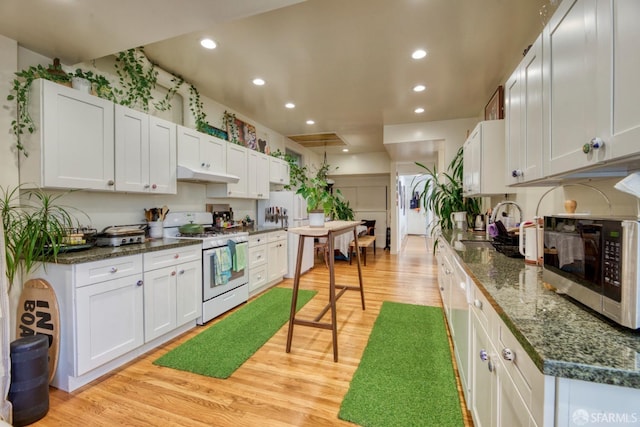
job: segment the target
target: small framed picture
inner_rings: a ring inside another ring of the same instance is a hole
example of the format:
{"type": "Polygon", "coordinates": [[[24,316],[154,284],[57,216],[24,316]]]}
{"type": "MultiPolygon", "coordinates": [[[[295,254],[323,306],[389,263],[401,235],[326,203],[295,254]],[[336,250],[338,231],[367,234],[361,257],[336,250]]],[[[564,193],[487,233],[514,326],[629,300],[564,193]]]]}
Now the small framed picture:
{"type": "Polygon", "coordinates": [[[485,107],[485,120],[496,120],[504,118],[504,99],[503,86],[500,85],[496,90],[489,101],[485,107]]]}

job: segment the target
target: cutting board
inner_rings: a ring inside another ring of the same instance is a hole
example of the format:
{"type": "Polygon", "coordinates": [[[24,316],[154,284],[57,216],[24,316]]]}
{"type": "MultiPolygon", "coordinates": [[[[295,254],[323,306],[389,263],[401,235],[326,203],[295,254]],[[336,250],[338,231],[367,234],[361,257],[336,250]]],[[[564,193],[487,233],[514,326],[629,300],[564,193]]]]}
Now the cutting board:
{"type": "Polygon", "coordinates": [[[58,363],[60,325],[58,303],[53,289],[49,283],[43,279],[30,279],[23,286],[23,290],[19,299],[17,317],[17,329],[16,334],[17,338],[39,334],[47,335],[49,339],[48,361],[49,359],[49,383],[53,379],[58,363]]]}

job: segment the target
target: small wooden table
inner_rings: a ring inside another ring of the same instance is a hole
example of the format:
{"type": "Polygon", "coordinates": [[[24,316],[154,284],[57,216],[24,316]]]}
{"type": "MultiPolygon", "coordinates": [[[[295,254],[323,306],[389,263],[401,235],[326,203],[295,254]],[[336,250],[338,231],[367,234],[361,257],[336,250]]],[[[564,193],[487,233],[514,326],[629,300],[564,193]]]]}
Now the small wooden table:
{"type": "Polygon", "coordinates": [[[286,353],[290,352],[294,324],[332,330],[334,362],[338,361],[336,302],[347,290],[360,290],[362,309],[365,310],[365,305],[360,257],[360,252],[356,251],[359,282],[359,286],[353,286],[339,285],[340,292],[336,294],[334,263],[334,256],[329,256],[329,302],[317,316],[312,320],[296,319],[296,307],[300,278],[301,264],[304,247],[304,239],[309,238],[326,237],[328,241],[328,248],[329,254],[334,254],[334,237],[347,233],[352,232],[354,241],[357,246],[358,239],[356,227],[363,223],[359,221],[333,221],[325,223],[325,227],[300,227],[287,229],[290,232],[300,234],[293,287],[289,325],[286,348],[286,353]],[[331,322],[321,322],[322,317],[331,309],[331,322]]]}

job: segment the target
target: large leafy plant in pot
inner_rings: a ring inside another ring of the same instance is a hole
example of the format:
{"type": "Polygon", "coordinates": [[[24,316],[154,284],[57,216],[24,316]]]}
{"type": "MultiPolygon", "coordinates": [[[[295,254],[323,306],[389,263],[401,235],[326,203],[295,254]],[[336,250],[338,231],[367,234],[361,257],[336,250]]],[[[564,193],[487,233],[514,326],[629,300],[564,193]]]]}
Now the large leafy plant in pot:
{"type": "Polygon", "coordinates": [[[448,167],[446,172],[438,173],[436,166],[431,169],[418,161],[414,163],[426,171],[416,179],[420,180],[413,186],[413,192],[418,191],[420,200],[425,209],[434,213],[434,219],[431,225],[432,233],[439,229],[446,230],[454,229],[451,217],[452,212],[466,212],[468,225],[472,223],[474,217],[480,213],[480,198],[467,198],[463,196],[462,182],[463,176],[463,147],[460,147],[448,167]]]}

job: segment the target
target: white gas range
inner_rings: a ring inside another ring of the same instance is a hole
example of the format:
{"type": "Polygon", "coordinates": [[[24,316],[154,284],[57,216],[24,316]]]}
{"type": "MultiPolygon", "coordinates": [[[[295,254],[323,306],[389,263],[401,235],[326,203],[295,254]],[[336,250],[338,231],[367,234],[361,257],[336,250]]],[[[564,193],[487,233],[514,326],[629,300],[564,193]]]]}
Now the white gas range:
{"type": "Polygon", "coordinates": [[[203,305],[202,316],[197,320],[197,324],[203,324],[238,305],[247,301],[249,292],[248,287],[248,233],[229,229],[217,229],[213,227],[213,215],[208,212],[169,212],[164,221],[164,237],[201,240],[203,252],[202,260],[203,272],[203,305]],[[182,234],[179,230],[180,226],[190,223],[199,224],[204,226],[204,232],[197,234],[182,234]]]}

